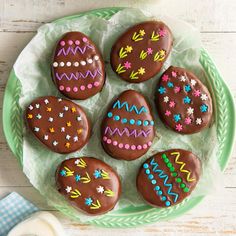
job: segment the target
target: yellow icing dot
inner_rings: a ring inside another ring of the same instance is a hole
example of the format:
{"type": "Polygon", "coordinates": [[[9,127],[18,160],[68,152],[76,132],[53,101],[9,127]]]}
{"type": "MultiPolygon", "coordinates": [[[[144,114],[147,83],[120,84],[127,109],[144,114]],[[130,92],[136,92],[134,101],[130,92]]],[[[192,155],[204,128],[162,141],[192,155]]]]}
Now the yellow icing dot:
{"type": "Polygon", "coordinates": [[[127,52],[131,53],[132,49],[133,50],[132,46],[128,46],[128,44],[125,49],[127,52]]]}
{"type": "Polygon", "coordinates": [[[145,73],[145,69],[142,67],[141,66],[138,70],[138,73],[142,75],[145,73]]]}
{"type": "Polygon", "coordinates": [[[51,107],[47,107],[47,111],[50,112],[51,112],[52,108],[51,107]]]}
{"type": "Polygon", "coordinates": [[[76,112],[76,108],[74,107],[71,108],[72,113],[76,112]]]}
{"type": "Polygon", "coordinates": [[[33,115],[32,114],[28,114],[27,118],[30,119],[34,118],[33,117],[33,115]]]}
{"type": "Polygon", "coordinates": [[[67,126],[70,127],[71,127],[71,122],[69,122],[71,121],[67,122],[67,126]]]}
{"type": "Polygon", "coordinates": [[[79,134],[83,133],[82,132],[82,129],[78,129],[77,132],[79,134]]]}
{"type": "Polygon", "coordinates": [[[51,128],[49,128],[50,133],[54,133],[55,131],[53,127],[51,128]]]}
{"type": "Polygon", "coordinates": [[[70,143],[68,141],[65,145],[66,148],[69,148],[70,147],[70,143]]]}
{"type": "Polygon", "coordinates": [[[145,35],[145,31],[144,30],[140,30],[139,33],[142,37],[143,36],[145,35]]]}

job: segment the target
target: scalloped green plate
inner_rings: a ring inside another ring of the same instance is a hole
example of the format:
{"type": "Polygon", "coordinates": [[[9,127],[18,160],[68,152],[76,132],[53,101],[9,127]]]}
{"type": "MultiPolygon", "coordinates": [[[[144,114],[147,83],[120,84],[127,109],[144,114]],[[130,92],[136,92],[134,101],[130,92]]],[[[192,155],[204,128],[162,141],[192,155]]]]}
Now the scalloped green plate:
{"type": "MultiPolygon", "coordinates": [[[[223,171],[229,159],[231,153],[234,140],[235,124],[235,110],[232,96],[228,88],[224,82],[217,69],[206,51],[202,49],[200,58],[200,62],[204,69],[207,77],[209,85],[214,95],[216,107],[215,116],[215,121],[217,125],[217,136],[219,143],[218,159],[221,170],[223,171]]],[[[195,197],[183,202],[176,207],[172,207],[164,210],[155,208],[145,205],[138,207],[130,206],[119,210],[115,210],[107,214],[100,218],[87,221],[86,223],[104,227],[133,227],[156,222],[162,220],[168,220],[184,214],[198,204],[204,197],[195,197]]],[[[5,135],[10,148],[22,166],[22,144],[23,140],[22,135],[23,125],[22,116],[22,112],[19,106],[19,99],[21,92],[21,85],[13,70],[12,68],[5,91],[3,106],[3,126],[5,135]]],[[[77,18],[86,15],[94,15],[105,19],[109,19],[114,14],[123,8],[105,8],[82,13],[77,15],[67,17],[54,21],[62,24],[64,20],[77,18]]],[[[66,215],[71,217],[65,208],[54,206],[56,208],[66,215]]],[[[79,217],[74,216],[73,219],[79,220],[79,217]]]]}

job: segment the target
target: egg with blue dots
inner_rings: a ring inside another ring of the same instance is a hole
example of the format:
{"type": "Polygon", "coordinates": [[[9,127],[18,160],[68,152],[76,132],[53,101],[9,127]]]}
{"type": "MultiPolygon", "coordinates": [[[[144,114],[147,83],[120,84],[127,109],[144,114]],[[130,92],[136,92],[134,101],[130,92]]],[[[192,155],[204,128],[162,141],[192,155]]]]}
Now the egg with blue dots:
{"type": "Polygon", "coordinates": [[[99,50],[93,41],[86,35],[80,32],[67,32],[57,43],[55,49],[53,53],[53,59],[51,65],[52,76],[54,83],[60,92],[67,97],[71,99],[79,100],[83,100],[95,95],[102,90],[105,80],[105,72],[104,63],[103,59],[99,50]]]}
{"type": "Polygon", "coordinates": [[[134,90],[127,90],[122,93],[113,101],[107,111],[103,120],[101,130],[101,139],[102,145],[104,149],[110,156],[115,158],[129,161],[134,160],[144,155],[148,151],[152,144],[155,134],[155,129],[153,117],[151,108],[146,98],[140,93],[134,90]]]}
{"type": "Polygon", "coordinates": [[[195,188],[198,182],[201,175],[201,161],[196,155],[189,151],[181,149],[172,149],[157,153],[153,156],[146,160],[141,166],[137,175],[136,182],[137,189],[140,194],[146,202],[152,206],[157,207],[170,207],[180,203],[186,198],[189,197],[192,192],[195,188]]]}

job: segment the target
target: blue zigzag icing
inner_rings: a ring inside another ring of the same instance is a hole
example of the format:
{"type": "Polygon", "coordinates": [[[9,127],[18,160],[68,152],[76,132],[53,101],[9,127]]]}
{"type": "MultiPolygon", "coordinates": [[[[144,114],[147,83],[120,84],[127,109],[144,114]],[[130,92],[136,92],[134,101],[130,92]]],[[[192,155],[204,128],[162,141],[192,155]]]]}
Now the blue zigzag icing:
{"type": "Polygon", "coordinates": [[[131,106],[126,102],[121,103],[118,99],[115,103],[114,102],[113,108],[122,109],[124,106],[127,112],[131,112],[134,111],[138,114],[141,114],[142,112],[146,113],[147,111],[145,107],[143,106],[139,109],[134,105],[131,106]]]}
{"type": "Polygon", "coordinates": [[[174,202],[176,202],[178,198],[179,195],[177,193],[171,192],[171,191],[173,187],[173,185],[169,183],[169,185],[167,182],[169,178],[168,177],[165,173],[164,175],[164,171],[159,169],[158,166],[159,166],[158,163],[157,164],[154,160],[154,158],[153,158],[150,163],[153,167],[153,172],[155,173],[159,173],[158,176],[162,179],[164,179],[164,186],[168,187],[168,189],[167,193],[170,195],[175,196],[174,202]]]}

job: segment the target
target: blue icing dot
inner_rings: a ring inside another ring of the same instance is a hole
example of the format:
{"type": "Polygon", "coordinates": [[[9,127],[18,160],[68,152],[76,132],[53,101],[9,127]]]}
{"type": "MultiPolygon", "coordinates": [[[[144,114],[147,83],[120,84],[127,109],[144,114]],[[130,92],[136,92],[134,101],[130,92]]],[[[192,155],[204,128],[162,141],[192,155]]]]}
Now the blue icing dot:
{"type": "Polygon", "coordinates": [[[133,125],[134,123],[135,125],[135,120],[134,119],[130,119],[129,123],[133,125]]]}
{"type": "Polygon", "coordinates": [[[149,165],[146,163],[145,162],[143,166],[146,170],[147,169],[149,165]]]}
{"type": "Polygon", "coordinates": [[[127,119],[125,118],[124,118],[120,121],[124,124],[125,123],[127,123],[127,119]]]}
{"type": "Polygon", "coordinates": [[[112,117],[112,112],[110,112],[106,115],[110,118],[112,117]]]}
{"type": "Polygon", "coordinates": [[[160,86],[158,90],[160,94],[162,94],[166,93],[166,89],[165,88],[161,86],[161,88],[160,86]]]}
{"type": "Polygon", "coordinates": [[[166,196],[162,196],[161,200],[164,201],[166,201],[166,196]]]}
{"type": "Polygon", "coordinates": [[[190,92],[191,90],[191,89],[190,85],[185,85],[184,88],[186,92],[190,92]]]}
{"type": "Polygon", "coordinates": [[[162,195],[162,191],[158,191],[158,195],[162,195]]]}
{"type": "Polygon", "coordinates": [[[166,201],[165,204],[166,206],[170,206],[171,205],[170,201],[166,201]]]}
{"type": "Polygon", "coordinates": [[[154,185],[154,183],[155,185],[157,181],[154,179],[150,182],[154,185]]]}
{"type": "Polygon", "coordinates": [[[147,126],[149,123],[146,119],[143,123],[144,126],[147,126]]]}
{"type": "Polygon", "coordinates": [[[114,115],[114,120],[119,121],[120,119],[120,118],[117,114],[115,117],[114,115]]]}
{"type": "Polygon", "coordinates": [[[167,86],[170,88],[173,88],[174,86],[172,82],[168,82],[167,86]]]}
{"type": "Polygon", "coordinates": [[[150,125],[154,126],[152,125],[154,125],[154,121],[150,121],[150,125]]]}
{"type": "Polygon", "coordinates": [[[159,186],[155,186],[154,190],[158,190],[157,191],[161,188],[159,186]]]}
{"type": "Polygon", "coordinates": [[[147,168],[145,172],[147,173],[145,174],[150,174],[150,170],[148,169],[147,168]]]}
{"type": "Polygon", "coordinates": [[[201,105],[200,108],[201,112],[207,112],[208,108],[209,107],[205,104],[201,105]]]}
{"type": "Polygon", "coordinates": [[[154,177],[151,173],[148,177],[151,181],[154,177]]]}
{"type": "Polygon", "coordinates": [[[142,125],[142,121],[141,120],[137,120],[136,124],[139,126],[142,125]]]}

